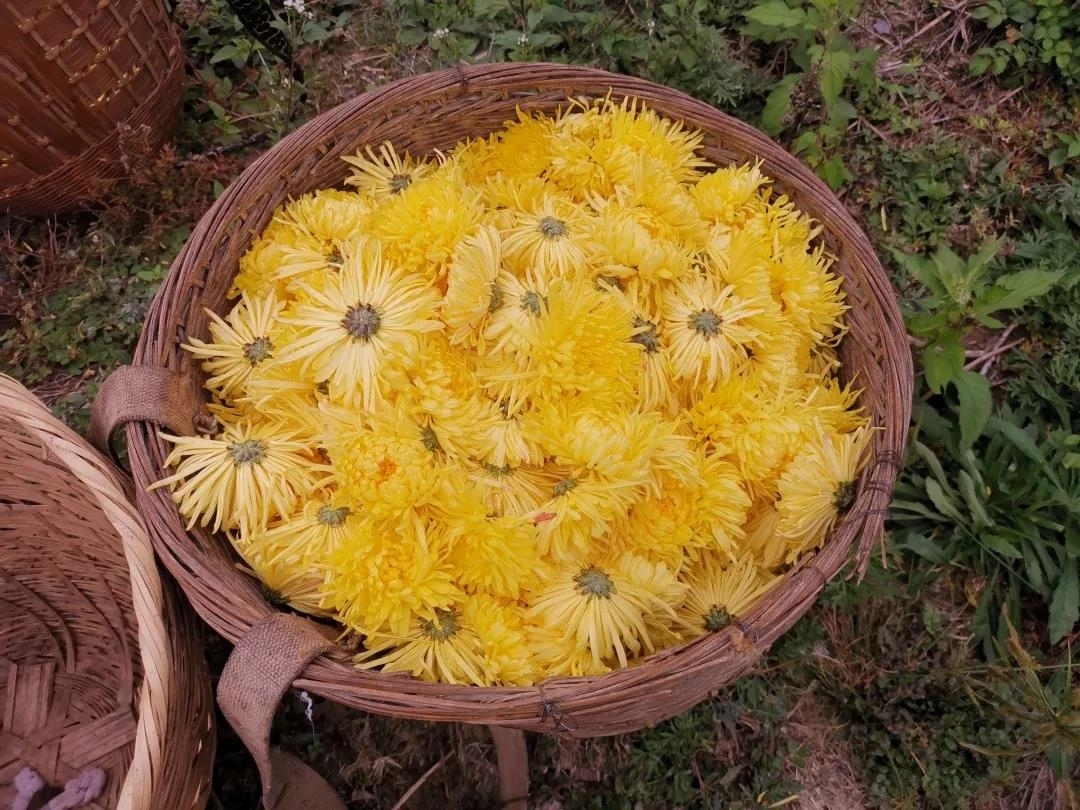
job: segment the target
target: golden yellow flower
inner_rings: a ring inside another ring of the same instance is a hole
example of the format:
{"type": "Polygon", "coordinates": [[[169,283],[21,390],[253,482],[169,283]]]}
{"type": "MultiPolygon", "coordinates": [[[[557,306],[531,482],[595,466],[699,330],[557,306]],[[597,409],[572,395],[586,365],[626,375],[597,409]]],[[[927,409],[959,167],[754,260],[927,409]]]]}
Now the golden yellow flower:
{"type": "Polygon", "coordinates": [[[737,227],[744,225],[750,217],[763,209],[762,198],[771,183],[770,179],[761,172],[761,161],[754,163],[716,169],[704,175],[693,187],[692,196],[701,215],[713,223],[737,227]]]}
{"type": "Polygon", "coordinates": [[[735,562],[722,555],[705,553],[688,569],[685,579],[688,585],[685,601],[678,610],[679,620],[686,633],[692,637],[722,630],[752,607],[779,579],[759,567],[751,556],[744,556],[735,562]]]}
{"type": "Polygon", "coordinates": [[[540,565],[535,524],[530,519],[514,516],[494,516],[487,514],[481,501],[479,510],[469,514],[463,514],[447,521],[447,538],[450,549],[449,559],[456,569],[456,581],[470,592],[480,592],[516,600],[522,592],[536,578],[540,565]]]}
{"type": "Polygon", "coordinates": [[[503,251],[508,261],[520,268],[540,268],[558,278],[567,278],[584,268],[590,231],[589,216],[583,209],[556,196],[544,196],[537,206],[514,212],[513,225],[503,232],[503,251]]]}
{"type": "Polygon", "coordinates": [[[864,427],[846,434],[822,431],[816,439],[807,443],[779,478],[778,489],[779,494],[777,530],[788,542],[788,562],[794,561],[801,554],[820,545],[841,515],[854,503],[857,491],[858,476],[867,460],[870,441],[874,433],[872,429],[864,427]]]}
{"type": "Polygon", "coordinates": [[[298,330],[298,336],[279,352],[281,362],[299,361],[316,382],[328,382],[331,399],[371,411],[384,398],[380,386],[380,373],[387,364],[403,359],[415,351],[419,334],[442,328],[436,317],[437,293],[420,277],[395,270],[383,257],[377,241],[366,240],[350,254],[339,276],[329,277],[320,288],[301,285],[311,302],[289,308],[282,316],[283,323],[298,330]]]}
{"type": "Polygon", "coordinates": [[[480,226],[476,234],[467,238],[460,244],[448,271],[443,317],[450,329],[451,343],[474,347],[481,336],[484,324],[489,315],[499,308],[503,300],[504,288],[515,280],[501,268],[501,238],[497,229],[488,225],[480,226]]]}
{"type": "Polygon", "coordinates": [[[194,338],[181,346],[196,358],[203,360],[202,369],[210,375],[205,386],[224,399],[240,395],[253,373],[273,356],[278,339],[276,321],[284,306],[271,291],[267,296],[251,298],[245,293],[224,320],[211,310],[204,310],[211,321],[209,326],[212,339],[210,343],[194,338]]]}
{"type": "Polygon", "coordinates": [[[438,609],[447,610],[465,595],[454,581],[454,569],[448,558],[449,547],[444,533],[414,513],[393,520],[381,521],[365,514],[325,556],[322,566],[324,570],[323,607],[334,610],[349,628],[360,634],[369,635],[384,631],[400,636],[405,635],[416,620],[436,620],[438,609]]]}
{"type": "Polygon", "coordinates": [[[355,167],[352,173],[345,182],[378,201],[400,194],[418,180],[429,174],[434,168],[432,164],[415,159],[407,153],[403,156],[399,155],[389,141],[385,141],[379,145],[377,153],[369,144],[362,153],[359,149],[355,155],[343,156],[344,161],[355,167]]]}
{"type": "Polygon", "coordinates": [[[218,438],[161,435],[174,446],[164,464],[174,468],[173,474],[151,485],[151,489],[167,486],[182,515],[188,518],[187,528],[212,525],[212,531],[238,529],[243,538],[275,517],[291,515],[298,500],[316,490],[328,473],[326,465],[314,460],[314,452],[306,443],[297,441],[273,422],[252,422],[246,419],[226,425],[218,438]]]}
{"type": "Polygon", "coordinates": [[[530,597],[528,612],[529,620],[542,627],[561,632],[563,643],[590,654],[595,668],[616,663],[626,667],[630,658],[654,651],[653,628],[669,623],[676,618],[671,599],[686,590],[663,565],[648,563],[631,554],[623,554],[591,564],[564,565],[558,568],[549,582],[530,597]]]}

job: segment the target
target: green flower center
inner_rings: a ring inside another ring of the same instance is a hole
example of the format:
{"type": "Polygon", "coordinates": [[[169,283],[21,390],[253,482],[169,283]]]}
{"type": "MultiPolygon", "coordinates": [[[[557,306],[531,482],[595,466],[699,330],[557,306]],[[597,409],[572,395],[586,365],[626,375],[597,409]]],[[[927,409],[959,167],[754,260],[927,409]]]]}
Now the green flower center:
{"type": "Polygon", "coordinates": [[[362,342],[368,342],[379,331],[381,324],[381,317],[378,311],[371,304],[358,304],[348,308],[341,322],[342,326],[351,337],[362,342]]]}
{"type": "Polygon", "coordinates": [[[428,638],[439,641],[445,641],[454,636],[460,629],[460,618],[456,611],[436,608],[434,620],[428,619],[421,621],[421,630],[428,638]]]}
{"type": "Polygon", "coordinates": [[[539,316],[543,309],[548,303],[547,297],[542,295],[537,292],[532,290],[527,290],[521,297],[520,305],[522,309],[527,311],[535,316],[539,316]]]}
{"type": "Polygon", "coordinates": [[[660,347],[660,340],[656,324],[641,316],[635,316],[633,324],[634,329],[643,329],[629,339],[630,341],[643,346],[647,353],[652,353],[657,352],[660,347]]]}
{"type": "Polygon", "coordinates": [[[488,307],[488,312],[494,312],[502,305],[503,299],[503,293],[500,287],[494,283],[490,285],[491,289],[488,307]]]}
{"type": "Polygon", "coordinates": [[[396,174],[391,177],[389,186],[392,194],[399,194],[411,185],[412,179],[410,175],[404,174],[396,174]]]}
{"type": "Polygon", "coordinates": [[[254,464],[262,464],[267,448],[264,441],[256,439],[250,439],[230,444],[227,449],[227,453],[237,467],[254,464]]]}
{"type": "Polygon", "coordinates": [[[421,440],[424,447],[431,453],[435,453],[442,449],[437,434],[431,426],[426,426],[421,431],[421,440]]]}
{"type": "Polygon", "coordinates": [[[839,484],[834,493],[833,502],[837,512],[845,512],[852,506],[855,500],[857,487],[856,481],[846,481],[839,484]]]}
{"type": "Polygon", "coordinates": [[[554,497],[561,497],[577,487],[579,482],[574,477],[567,477],[557,482],[553,487],[552,491],[554,497]]]}
{"type": "Polygon", "coordinates": [[[317,516],[317,520],[319,524],[330,527],[337,527],[342,525],[351,512],[348,507],[344,507],[333,508],[328,505],[323,505],[318,511],[317,516]]]}
{"type": "Polygon", "coordinates": [[[557,218],[550,216],[544,216],[538,222],[537,229],[545,238],[554,241],[564,238],[570,233],[566,222],[557,218]]]}
{"type": "Polygon", "coordinates": [[[273,348],[271,341],[266,337],[257,337],[251,342],[244,345],[243,350],[243,354],[252,366],[256,366],[270,355],[273,348]]]}
{"type": "Polygon", "coordinates": [[[508,464],[500,466],[484,462],[482,468],[489,477],[498,478],[503,478],[509,475],[514,471],[514,467],[508,464]]]}
{"type": "Polygon", "coordinates": [[[718,335],[722,324],[722,320],[720,316],[710,310],[703,309],[698,312],[689,318],[689,325],[699,334],[706,338],[712,338],[718,335]]]}
{"type": "Polygon", "coordinates": [[[615,592],[615,586],[609,575],[602,570],[594,566],[587,567],[574,577],[574,581],[577,585],[579,592],[583,595],[591,597],[610,599],[615,592]]]}
{"type": "Polygon", "coordinates": [[[260,588],[263,598],[271,605],[275,607],[282,608],[287,607],[287,602],[281,592],[264,584],[260,584],[260,588]]]}
{"type": "Polygon", "coordinates": [[[705,630],[709,632],[717,632],[723,629],[731,623],[731,617],[727,611],[718,605],[713,605],[705,615],[703,623],[705,630]]]}

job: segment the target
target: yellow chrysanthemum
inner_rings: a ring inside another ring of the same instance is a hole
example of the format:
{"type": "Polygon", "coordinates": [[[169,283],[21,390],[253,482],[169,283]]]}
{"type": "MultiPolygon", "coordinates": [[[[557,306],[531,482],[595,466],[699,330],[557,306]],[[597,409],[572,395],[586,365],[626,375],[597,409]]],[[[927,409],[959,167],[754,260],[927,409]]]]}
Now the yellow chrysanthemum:
{"type": "Polygon", "coordinates": [[[365,418],[345,409],[335,409],[328,412],[324,446],[333,466],[336,481],[343,493],[352,501],[364,507],[369,514],[386,519],[393,519],[432,502],[439,493],[441,471],[436,461],[437,438],[411,419],[389,412],[365,418]]]}
{"type": "Polygon", "coordinates": [[[507,400],[509,412],[515,412],[533,401],[578,395],[601,395],[610,403],[632,397],[639,358],[639,346],[631,342],[634,327],[625,317],[619,304],[583,281],[574,283],[556,278],[547,288],[546,296],[538,296],[534,307],[527,301],[529,312],[523,324],[511,323],[511,329],[480,358],[480,380],[496,398],[507,400]]]}
{"type": "Polygon", "coordinates": [[[240,395],[252,374],[274,354],[277,328],[276,321],[284,305],[271,291],[267,296],[251,298],[245,293],[224,320],[211,310],[204,310],[211,320],[209,325],[212,342],[208,343],[195,338],[183,346],[193,357],[203,360],[202,367],[210,376],[205,385],[224,399],[240,395]]]}
{"type": "Polygon", "coordinates": [[[303,195],[284,206],[275,216],[276,221],[292,225],[321,244],[325,251],[331,249],[333,245],[351,240],[360,233],[372,207],[369,201],[359,194],[332,189],[326,189],[303,195]]]}
{"type": "Polygon", "coordinates": [[[525,686],[533,684],[539,676],[528,641],[525,624],[519,605],[490,597],[484,594],[474,594],[466,600],[463,610],[464,617],[474,628],[482,648],[484,668],[490,683],[525,686]]]}
{"type": "Polygon", "coordinates": [[[774,295],[780,303],[782,312],[799,329],[816,343],[835,343],[843,333],[841,317],[846,309],[840,278],[828,271],[829,260],[820,248],[808,252],[804,245],[781,251],[772,266],[771,271],[774,295]]]}
{"type": "Polygon", "coordinates": [[[631,657],[654,651],[653,627],[671,622],[676,618],[671,600],[677,593],[680,597],[684,589],[663,565],[648,563],[629,553],[612,558],[598,560],[595,564],[563,566],[556,570],[549,583],[530,597],[528,613],[530,620],[541,627],[561,631],[562,643],[581,651],[588,651],[596,668],[616,662],[625,667],[631,657]]]}
{"type": "Polygon", "coordinates": [[[678,610],[679,620],[686,633],[692,637],[722,630],[739,617],[759,599],[779,579],[759,567],[751,556],[745,556],[734,562],[721,555],[705,554],[689,567],[685,579],[688,586],[685,600],[678,610]]]}
{"type": "Polygon", "coordinates": [[[746,540],[746,549],[752,554],[757,565],[765,569],[772,570],[784,564],[787,551],[787,545],[783,536],[777,530],[779,514],[772,502],[756,505],[750,513],[745,526],[746,540]]]}
{"type": "Polygon", "coordinates": [[[692,196],[701,215],[713,223],[740,228],[749,218],[762,209],[762,193],[772,181],[761,172],[761,161],[752,164],[748,163],[737,167],[719,168],[703,176],[693,187],[692,196]]]}
{"type": "Polygon", "coordinates": [[[412,183],[406,190],[385,200],[369,219],[365,232],[382,242],[386,258],[396,265],[438,284],[444,284],[448,269],[462,241],[474,233],[481,223],[483,214],[479,190],[467,187],[457,179],[455,166],[447,165],[412,183]]]}
{"type": "Polygon", "coordinates": [[[380,373],[387,364],[408,356],[417,348],[417,335],[442,328],[435,316],[438,294],[419,277],[397,271],[383,259],[379,243],[365,239],[349,256],[339,275],[328,278],[321,288],[301,286],[312,302],[289,308],[282,316],[283,323],[298,330],[298,336],[278,353],[282,362],[299,361],[316,382],[329,382],[331,399],[372,410],[383,397],[380,387],[380,373]]]}
{"type": "Polygon", "coordinates": [[[406,632],[377,632],[370,634],[366,640],[367,650],[353,659],[361,669],[380,668],[386,672],[406,672],[420,679],[445,683],[484,686],[492,681],[485,670],[482,645],[475,629],[463,616],[460,607],[456,605],[448,608],[436,608],[431,618],[416,618],[406,632]]]}
{"type": "Polygon", "coordinates": [[[298,500],[318,488],[328,471],[324,464],[314,460],[314,454],[307,444],[295,440],[274,423],[243,421],[226,425],[218,438],[161,435],[174,446],[164,465],[175,468],[173,474],[153,484],[150,488],[171,487],[172,498],[188,521],[187,529],[197,525],[212,526],[212,531],[238,529],[243,536],[268,523],[273,516],[291,515],[298,500]]]}
{"type": "Polygon", "coordinates": [[[549,472],[525,465],[495,464],[488,462],[469,462],[464,465],[469,478],[476,483],[488,510],[498,515],[523,516],[534,514],[550,496],[551,488],[555,483],[549,472]]]}
{"type": "Polygon", "coordinates": [[[229,294],[230,298],[236,298],[242,291],[256,299],[276,290],[281,298],[287,293],[285,287],[279,278],[280,270],[294,251],[311,251],[321,254],[323,247],[319,240],[306,233],[294,224],[271,221],[259,239],[255,240],[250,248],[239,260],[239,270],[229,294]]]}
{"type": "Polygon", "coordinates": [[[779,478],[778,489],[779,494],[777,532],[786,538],[789,547],[788,562],[806,551],[818,547],[839,518],[855,501],[858,476],[867,459],[867,453],[873,432],[870,428],[860,428],[852,433],[844,434],[823,431],[816,440],[807,443],[779,478]]]}
{"type": "Polygon", "coordinates": [[[379,521],[365,514],[325,556],[322,565],[324,570],[323,607],[334,610],[349,628],[365,636],[384,631],[403,636],[416,620],[434,620],[438,609],[446,610],[464,596],[462,589],[454,582],[454,568],[448,559],[450,550],[444,533],[429,527],[421,517],[415,514],[391,521],[379,521]]]}
{"type": "Polygon", "coordinates": [[[355,168],[345,182],[378,201],[400,194],[418,180],[429,174],[434,168],[432,164],[415,159],[407,153],[403,156],[398,154],[391,143],[387,141],[379,145],[377,154],[369,144],[362,153],[358,150],[355,155],[343,156],[343,160],[355,168]]]}
{"type": "Polygon", "coordinates": [[[475,235],[468,237],[460,244],[448,271],[443,317],[450,330],[451,343],[475,346],[481,335],[485,319],[501,305],[504,294],[503,288],[514,281],[501,267],[501,238],[497,229],[490,226],[481,226],[475,235]]]}
{"type": "Polygon", "coordinates": [[[664,294],[662,326],[669,342],[673,371],[676,376],[684,379],[695,388],[702,386],[709,388],[730,378],[739,365],[746,360],[751,349],[768,329],[767,302],[761,299],[744,299],[735,294],[734,287],[711,278],[697,278],[676,283],[664,294]]]}
{"type": "Polygon", "coordinates": [[[503,250],[508,262],[519,268],[541,268],[558,278],[567,278],[583,268],[586,258],[590,230],[589,217],[580,207],[553,196],[545,196],[538,204],[528,209],[514,212],[512,225],[503,233],[503,250]]]}
{"type": "Polygon", "coordinates": [[[512,516],[490,516],[479,501],[479,509],[469,514],[463,514],[447,521],[447,537],[450,548],[449,559],[456,569],[458,582],[469,592],[483,592],[495,596],[517,599],[523,588],[529,586],[537,575],[540,562],[535,524],[527,518],[512,516]]]}

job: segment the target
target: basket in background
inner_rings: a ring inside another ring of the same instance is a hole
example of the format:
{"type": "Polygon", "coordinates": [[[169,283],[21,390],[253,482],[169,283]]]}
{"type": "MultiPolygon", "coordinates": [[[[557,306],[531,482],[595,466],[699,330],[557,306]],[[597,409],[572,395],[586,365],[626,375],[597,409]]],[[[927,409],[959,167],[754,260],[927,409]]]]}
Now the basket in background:
{"type": "Polygon", "coordinates": [[[92,769],[104,770],[103,792],[90,807],[132,810],[201,810],[208,800],[215,743],[212,699],[199,628],[171,582],[161,578],[145,528],[126,496],[124,482],[97,452],[51,415],[41,402],[12,378],[0,375],[0,656],[0,807],[12,808],[17,792],[15,778],[28,767],[53,791],[92,769]]]}
{"type": "Polygon", "coordinates": [[[74,208],[98,197],[109,180],[126,173],[125,154],[144,158],[170,136],[177,123],[182,99],[185,57],[162,0],[0,0],[0,211],[26,215],[51,214],[74,208]]]}

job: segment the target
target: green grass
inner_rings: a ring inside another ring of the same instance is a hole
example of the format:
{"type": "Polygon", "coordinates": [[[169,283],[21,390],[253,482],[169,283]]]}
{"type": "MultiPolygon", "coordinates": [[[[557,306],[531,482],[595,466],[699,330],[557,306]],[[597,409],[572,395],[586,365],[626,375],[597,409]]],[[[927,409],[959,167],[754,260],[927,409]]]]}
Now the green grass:
{"type": "MultiPolygon", "coordinates": [[[[937,3],[774,0],[707,3],[702,0],[575,0],[561,5],[530,0],[384,0],[382,4],[312,3],[313,19],[284,16],[304,79],[247,35],[223,2],[181,5],[192,71],[182,130],[172,152],[136,159],[131,178],[100,200],[96,211],[43,221],[4,220],[0,238],[0,370],[26,382],[74,426],[85,427],[88,402],[106,372],[129,359],[150,299],[187,234],[218,192],[262,149],[320,110],[398,76],[472,59],[547,59],[629,72],[679,88],[771,131],[830,181],[877,245],[918,341],[914,437],[884,551],[864,582],[835,581],[812,611],[748,675],[693,710],[653,729],[610,739],[571,741],[533,735],[530,748],[535,806],[549,808],[749,808],[782,807],[966,808],[1069,807],[1080,768],[1080,693],[1070,659],[1078,615],[1080,404],[1080,127],[1075,62],[1055,59],[1076,28],[1002,38],[1009,22],[975,8],[1022,16],[1024,3],[976,2],[943,11],[937,3]],[[986,55],[1008,61],[1011,73],[972,75],[986,55]],[[872,70],[858,52],[877,49],[872,70]]],[[[298,696],[289,694],[275,723],[275,740],[317,766],[357,808],[390,807],[424,776],[410,806],[495,807],[494,755],[484,728],[394,721],[316,700],[310,721],[298,696]]],[[[212,807],[249,807],[257,801],[257,775],[237,739],[222,726],[212,807]]],[[[211,638],[210,665],[218,673],[229,649],[211,638]]],[[[1046,0],[1047,20],[1066,4],[1046,0]]]]}

